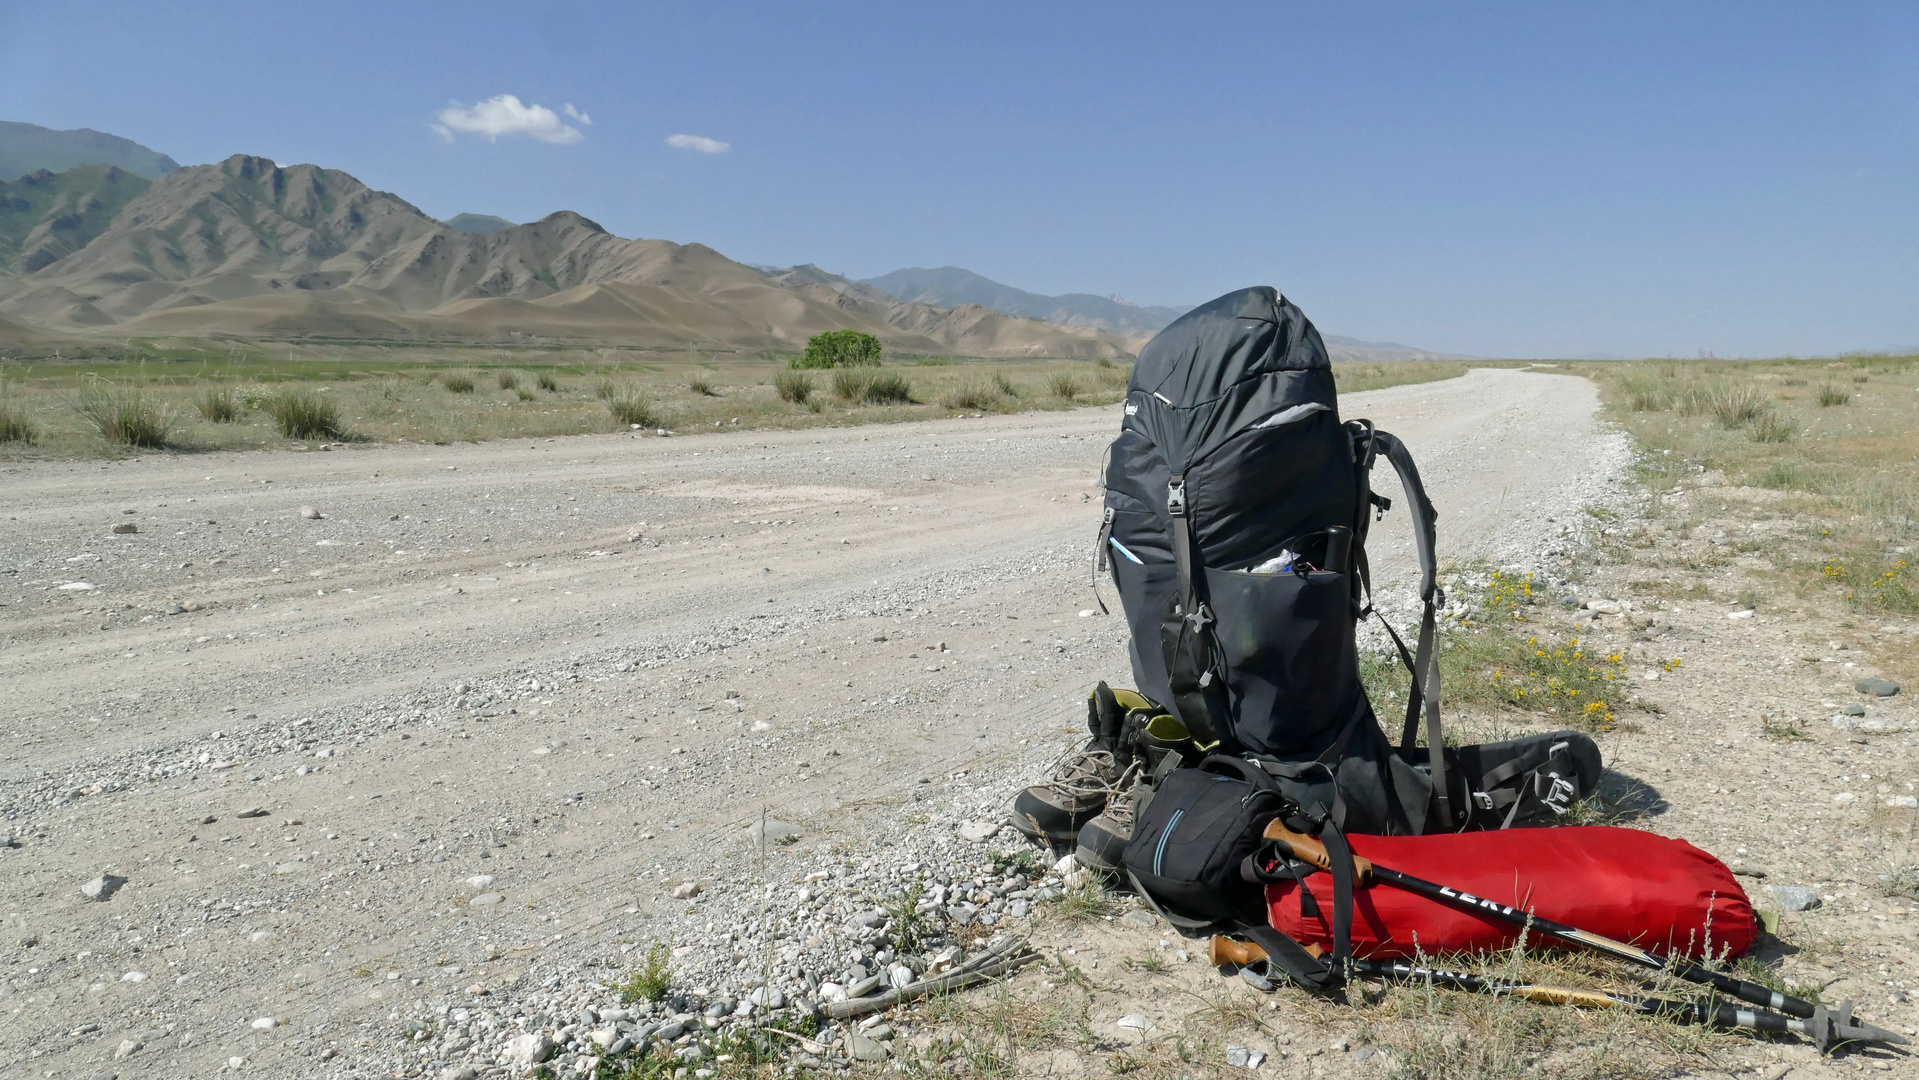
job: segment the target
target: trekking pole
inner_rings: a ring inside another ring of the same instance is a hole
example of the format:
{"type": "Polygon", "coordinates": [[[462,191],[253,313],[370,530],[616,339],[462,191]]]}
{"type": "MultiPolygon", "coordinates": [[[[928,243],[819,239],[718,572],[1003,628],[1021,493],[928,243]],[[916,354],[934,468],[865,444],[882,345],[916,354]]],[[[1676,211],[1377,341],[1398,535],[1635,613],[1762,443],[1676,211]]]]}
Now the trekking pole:
{"type": "MultiPolygon", "coordinates": [[[[1420,982],[1479,993],[1506,994],[1536,1003],[1594,1008],[1615,1008],[1707,1026],[1773,1033],[1793,1033],[1817,1040],[1812,1022],[1789,1017],[1767,1010],[1743,1009],[1721,1004],[1705,1004],[1663,998],[1630,996],[1604,991],[1580,989],[1482,977],[1461,972],[1429,968],[1396,961],[1361,959],[1351,961],[1354,970],[1362,975],[1387,981],[1420,982]]],[[[1215,936],[1209,954],[1216,967],[1227,963],[1242,967],[1267,959],[1260,946],[1215,936]]],[[[1864,1039],[1863,1029],[1846,1033],[1843,1038],[1864,1039]]]]}
{"type": "MultiPolygon", "coordinates": [[[[1734,998],[1809,1021],[1814,1041],[1822,1051],[1834,1042],[1850,1039],[1898,1043],[1908,1042],[1903,1036],[1852,1020],[1850,999],[1835,1010],[1711,969],[1680,956],[1661,958],[1646,950],[1378,865],[1358,856],[1353,857],[1353,879],[1356,886],[1375,880],[1457,909],[1484,914],[1569,945],[1583,947],[1656,971],[1664,971],[1686,981],[1711,987],[1734,998]]],[[[1265,830],[1263,838],[1273,842],[1282,854],[1328,871],[1332,863],[1324,846],[1316,839],[1287,829],[1277,818],[1265,830]]]]}

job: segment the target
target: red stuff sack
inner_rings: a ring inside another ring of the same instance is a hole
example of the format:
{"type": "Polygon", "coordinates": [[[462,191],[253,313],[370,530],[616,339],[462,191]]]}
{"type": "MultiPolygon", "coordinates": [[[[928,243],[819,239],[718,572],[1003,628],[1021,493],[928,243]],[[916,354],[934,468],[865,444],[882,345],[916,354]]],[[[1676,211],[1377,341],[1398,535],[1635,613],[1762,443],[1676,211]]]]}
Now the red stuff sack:
{"type": "MultiPolygon", "coordinates": [[[[1353,852],[1380,866],[1661,954],[1736,956],[1745,953],[1757,934],[1757,919],[1746,893],[1723,863],[1684,841],[1631,829],[1608,827],[1559,827],[1415,836],[1348,835],[1353,852]]],[[[1458,909],[1376,881],[1354,891],[1351,943],[1355,957],[1392,957],[1505,949],[1517,942],[1521,928],[1485,914],[1458,909]]],[[[1332,948],[1333,882],[1327,873],[1305,875],[1305,894],[1293,879],[1266,886],[1270,925],[1298,942],[1332,948]]],[[[1529,933],[1528,947],[1558,947],[1554,941],[1529,933]]]]}

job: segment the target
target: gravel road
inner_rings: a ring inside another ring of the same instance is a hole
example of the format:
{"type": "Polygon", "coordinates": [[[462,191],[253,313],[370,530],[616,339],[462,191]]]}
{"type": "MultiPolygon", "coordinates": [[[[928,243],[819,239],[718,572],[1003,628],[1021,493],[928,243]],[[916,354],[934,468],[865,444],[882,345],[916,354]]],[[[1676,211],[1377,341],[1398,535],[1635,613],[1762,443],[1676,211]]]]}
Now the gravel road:
{"type": "MultiPolygon", "coordinates": [[[[922,850],[898,837],[964,816],[989,817],[1021,777],[1038,774],[1083,723],[1083,695],[1096,678],[1127,682],[1122,621],[1093,614],[1089,553],[1099,514],[1098,468],[1119,416],[1112,408],[824,430],[572,438],[453,446],[390,445],[11,466],[0,472],[0,685],[6,686],[0,796],[5,822],[0,1072],[90,1076],[120,1053],[139,1075],[204,1075],[239,1060],[266,1075],[370,1075],[442,1067],[447,1058],[401,1058],[399,1019],[482,989],[497,1000],[608,974],[637,942],[671,943],[684,970],[722,989],[753,935],[729,941],[752,906],[820,861],[868,860],[881,877],[922,850]],[[795,825],[799,841],[756,852],[746,830],[763,814],[795,825]],[[103,874],[126,883],[100,902],[81,890],[103,874]]],[[[1461,379],[1350,395],[1341,405],[1407,440],[1439,510],[1441,554],[1533,567],[1562,546],[1580,508],[1618,496],[1629,456],[1624,436],[1598,423],[1592,385],[1569,376],[1480,369],[1461,379]]],[[[1402,514],[1374,532],[1381,591],[1404,602],[1409,561],[1402,514]]],[[[472,1032],[474,1061],[492,1062],[493,1045],[472,1032]]],[[[782,973],[811,963],[798,942],[782,973]]]]}

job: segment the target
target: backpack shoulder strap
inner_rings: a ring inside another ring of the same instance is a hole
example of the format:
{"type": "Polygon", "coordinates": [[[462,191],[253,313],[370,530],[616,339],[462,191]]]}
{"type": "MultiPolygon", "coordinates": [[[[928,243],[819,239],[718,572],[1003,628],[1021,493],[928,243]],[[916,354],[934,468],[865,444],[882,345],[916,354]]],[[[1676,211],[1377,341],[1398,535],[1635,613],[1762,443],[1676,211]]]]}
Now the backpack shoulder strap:
{"type": "Polygon", "coordinates": [[[1436,637],[1436,614],[1445,597],[1437,584],[1436,551],[1436,512],[1425,491],[1410,453],[1402,441],[1388,432],[1374,430],[1372,441],[1391,463],[1405,491],[1421,573],[1419,594],[1424,606],[1413,665],[1413,684],[1400,749],[1402,755],[1416,746],[1421,706],[1425,715],[1429,766],[1434,783],[1435,805],[1441,827],[1452,830],[1455,822],[1446,775],[1436,637]]]}

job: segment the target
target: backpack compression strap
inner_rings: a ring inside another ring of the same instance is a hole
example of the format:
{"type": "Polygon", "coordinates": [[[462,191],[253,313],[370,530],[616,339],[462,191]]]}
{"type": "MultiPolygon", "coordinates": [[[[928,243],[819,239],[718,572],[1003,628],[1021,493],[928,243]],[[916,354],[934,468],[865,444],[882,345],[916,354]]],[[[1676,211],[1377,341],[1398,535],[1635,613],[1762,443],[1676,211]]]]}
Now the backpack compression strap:
{"type": "Polygon", "coordinates": [[[1169,685],[1176,711],[1200,749],[1234,749],[1238,740],[1228,740],[1230,733],[1223,680],[1217,671],[1212,626],[1216,621],[1210,608],[1199,595],[1192,533],[1183,475],[1174,475],[1168,484],[1167,507],[1172,520],[1172,535],[1180,603],[1162,631],[1163,644],[1167,646],[1169,685]]]}
{"type": "MultiPolygon", "coordinates": [[[[1436,512],[1426,494],[1410,452],[1397,437],[1382,431],[1374,431],[1371,438],[1395,469],[1405,490],[1421,572],[1420,596],[1424,606],[1415,654],[1411,659],[1413,683],[1409,696],[1407,718],[1401,741],[1402,753],[1417,744],[1419,711],[1423,705],[1429,752],[1429,765],[1434,784],[1435,801],[1441,827],[1451,829],[1455,827],[1446,775],[1440,702],[1440,679],[1436,654],[1436,613],[1445,598],[1436,581],[1435,528],[1436,512]]],[[[1406,649],[1393,632],[1394,640],[1405,660],[1406,649]]]]}

